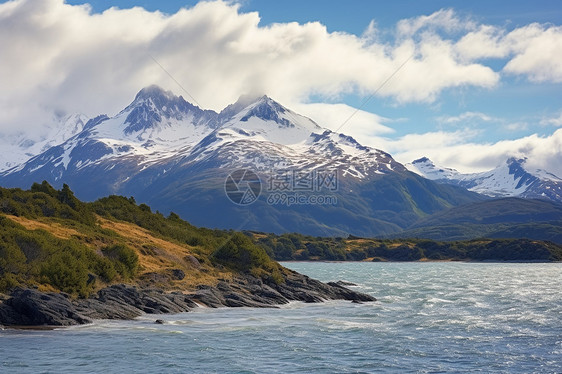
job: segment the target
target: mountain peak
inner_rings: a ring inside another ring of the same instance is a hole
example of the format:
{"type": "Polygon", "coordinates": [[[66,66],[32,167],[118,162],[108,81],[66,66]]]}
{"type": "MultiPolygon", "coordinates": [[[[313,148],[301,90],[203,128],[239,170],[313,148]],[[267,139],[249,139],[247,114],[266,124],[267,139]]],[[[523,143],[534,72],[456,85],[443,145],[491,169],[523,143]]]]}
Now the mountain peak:
{"type": "Polygon", "coordinates": [[[424,157],[417,159],[412,162],[412,164],[432,164],[433,166],[433,163],[429,158],[424,156],[424,157]]]}
{"type": "Polygon", "coordinates": [[[409,170],[431,180],[437,180],[448,179],[457,177],[460,173],[456,170],[451,168],[446,168],[435,164],[432,160],[427,157],[422,157],[405,165],[409,170]]]}
{"type": "Polygon", "coordinates": [[[198,107],[188,102],[181,96],[177,96],[171,91],[167,91],[156,85],[151,85],[140,90],[137,94],[133,102],[120,113],[127,113],[127,117],[125,121],[126,127],[123,133],[128,134],[155,127],[165,119],[174,119],[181,122],[190,113],[198,118],[205,112],[198,107]]]}
{"type": "Polygon", "coordinates": [[[287,120],[283,121],[283,119],[278,115],[286,112],[286,109],[280,104],[270,98],[266,96],[261,96],[257,101],[253,103],[250,110],[240,120],[246,122],[250,117],[256,117],[268,121],[268,120],[273,121],[281,125],[288,126],[286,122],[288,122],[287,120]]]}
{"type": "Polygon", "coordinates": [[[527,159],[527,157],[519,158],[513,157],[511,157],[507,159],[506,163],[510,166],[514,164],[521,166],[526,163],[527,159]]]}
{"type": "Polygon", "coordinates": [[[437,166],[425,156],[406,165],[410,170],[432,180],[436,180],[442,183],[457,185],[478,193],[494,197],[515,196],[529,198],[544,198],[556,201],[562,201],[562,179],[547,171],[540,169],[532,168],[532,161],[525,157],[510,157],[492,170],[468,174],[460,173],[453,169],[437,166]]]}
{"type": "Polygon", "coordinates": [[[267,95],[263,94],[245,94],[240,96],[238,100],[237,99],[236,104],[242,105],[246,107],[255,103],[269,99],[271,100],[267,95]]]}
{"type": "Polygon", "coordinates": [[[220,112],[220,117],[225,121],[229,120],[237,114],[241,112],[245,109],[252,105],[264,100],[269,99],[266,95],[258,94],[245,94],[240,96],[236,102],[230,105],[229,105],[220,112]]]}
{"type": "Polygon", "coordinates": [[[167,91],[163,89],[157,85],[151,85],[141,89],[137,94],[134,101],[135,102],[141,101],[149,99],[163,99],[172,100],[178,97],[171,91],[167,91]]]}

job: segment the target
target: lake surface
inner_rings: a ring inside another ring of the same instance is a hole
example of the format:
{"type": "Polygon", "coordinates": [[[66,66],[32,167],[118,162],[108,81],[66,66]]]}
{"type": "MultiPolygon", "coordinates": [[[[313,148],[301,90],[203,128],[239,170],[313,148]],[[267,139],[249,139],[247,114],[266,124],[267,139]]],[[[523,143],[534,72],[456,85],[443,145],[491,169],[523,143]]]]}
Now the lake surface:
{"type": "Polygon", "coordinates": [[[323,281],[347,280],[358,284],[357,290],[372,294],[380,300],[376,303],[358,304],[337,301],[318,304],[292,303],[279,309],[226,308],[220,309],[199,309],[193,312],[176,315],[145,316],[133,321],[98,321],[92,325],[49,331],[0,331],[0,373],[9,373],[290,373],[456,372],[541,373],[562,372],[562,264],[428,263],[283,263],[288,267],[323,281]],[[166,325],[154,325],[155,318],[165,319],[166,325]]]}

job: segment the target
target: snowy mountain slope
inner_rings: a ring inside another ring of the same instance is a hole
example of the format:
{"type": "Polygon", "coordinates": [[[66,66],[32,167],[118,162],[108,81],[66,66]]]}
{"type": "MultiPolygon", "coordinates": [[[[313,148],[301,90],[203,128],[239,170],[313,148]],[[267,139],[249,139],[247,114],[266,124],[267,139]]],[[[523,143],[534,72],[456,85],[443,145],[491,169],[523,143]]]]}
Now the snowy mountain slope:
{"type": "Polygon", "coordinates": [[[429,158],[423,157],[405,165],[409,170],[414,172],[422,176],[431,180],[443,180],[448,179],[453,180],[462,178],[462,174],[456,170],[451,168],[447,168],[435,165],[429,158]]]}
{"type": "Polygon", "coordinates": [[[111,194],[131,195],[163,212],[173,211],[197,225],[237,228],[243,222],[247,229],[281,232],[296,231],[317,235],[373,235],[398,231],[423,216],[452,206],[479,200],[480,196],[457,187],[440,185],[412,173],[385,152],[361,145],[351,137],[324,129],[309,118],[299,115],[268,97],[243,97],[219,113],[201,109],[174,95],[152,85],[140,91],[130,105],[113,117],[99,116],[88,121],[80,132],[58,145],[51,147],[15,168],[0,173],[0,185],[8,187],[28,187],[34,182],[45,180],[56,186],[68,183],[80,199],[91,200],[111,194]],[[300,182],[312,175],[327,172],[335,175],[332,188],[310,193],[330,197],[331,204],[301,203],[297,206],[277,205],[267,201],[268,185],[274,177],[304,176],[300,182]],[[242,168],[251,169],[261,177],[263,196],[251,206],[240,207],[228,201],[223,185],[229,173],[242,168]]]}
{"type": "Polygon", "coordinates": [[[187,151],[195,144],[212,131],[216,121],[217,113],[203,110],[186,102],[182,97],[178,97],[155,86],[150,86],[140,91],[129,106],[112,118],[103,115],[90,120],[83,126],[83,130],[60,145],[49,149],[25,163],[5,172],[5,176],[17,173],[30,174],[38,172],[49,180],[60,180],[68,172],[84,169],[91,165],[115,164],[115,160],[133,162],[142,167],[165,160],[187,151]]]}
{"type": "Polygon", "coordinates": [[[262,96],[234,115],[221,126],[222,130],[230,129],[242,135],[249,136],[256,140],[268,141],[279,144],[286,145],[297,144],[303,142],[314,132],[319,132],[323,129],[309,118],[300,115],[284,107],[267,96],[262,96]]]}
{"type": "Polygon", "coordinates": [[[4,135],[0,136],[0,172],[9,169],[27,161],[32,157],[41,153],[52,147],[62,143],[82,131],[88,119],[85,115],[79,114],[74,114],[66,117],[61,120],[54,120],[44,135],[40,136],[36,139],[31,139],[22,133],[11,135],[4,135]]]}
{"type": "Polygon", "coordinates": [[[562,179],[553,174],[541,169],[531,169],[526,166],[527,159],[520,159],[510,158],[503,164],[490,171],[470,174],[463,174],[453,169],[436,166],[432,161],[424,157],[406,165],[408,169],[434,181],[462,186],[472,191],[494,197],[508,197],[513,196],[525,198],[545,198],[555,201],[562,202],[562,179]]]}

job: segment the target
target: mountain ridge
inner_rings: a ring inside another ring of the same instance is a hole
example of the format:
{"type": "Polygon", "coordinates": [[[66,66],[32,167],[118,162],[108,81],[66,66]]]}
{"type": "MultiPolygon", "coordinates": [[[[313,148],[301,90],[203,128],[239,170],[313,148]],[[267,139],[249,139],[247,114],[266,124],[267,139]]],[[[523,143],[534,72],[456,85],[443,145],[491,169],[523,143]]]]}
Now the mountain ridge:
{"type": "Polygon", "coordinates": [[[527,159],[511,157],[504,163],[489,171],[477,173],[463,174],[454,169],[435,165],[428,157],[423,157],[405,165],[408,169],[436,182],[457,185],[479,193],[493,197],[502,197],[515,196],[525,198],[543,198],[562,203],[562,179],[547,171],[540,169],[530,169],[526,167],[527,159]]]}
{"type": "Polygon", "coordinates": [[[304,231],[317,235],[374,235],[399,231],[424,216],[449,207],[482,199],[482,197],[458,187],[440,185],[412,173],[385,151],[361,145],[352,137],[325,129],[307,117],[297,114],[267,96],[243,97],[220,112],[206,111],[156,86],[151,86],[140,91],[130,105],[113,117],[99,116],[89,121],[82,132],[34,157],[16,168],[0,173],[0,184],[9,187],[28,188],[33,182],[45,180],[57,187],[66,182],[83,200],[94,200],[102,196],[116,194],[131,196],[166,213],[174,211],[197,225],[234,229],[247,220],[248,229],[278,232],[304,231]],[[251,206],[234,205],[225,193],[224,184],[228,174],[238,169],[250,169],[260,177],[262,194],[251,206]],[[297,205],[287,206],[287,198],[302,198],[297,205]],[[273,202],[276,196],[281,197],[284,203],[273,202]],[[333,203],[317,204],[318,198],[333,203]],[[282,186],[287,188],[272,190],[273,186],[282,186]],[[313,178],[324,178],[323,184],[313,178]],[[326,180],[332,180],[334,185],[327,185],[326,180]]]}

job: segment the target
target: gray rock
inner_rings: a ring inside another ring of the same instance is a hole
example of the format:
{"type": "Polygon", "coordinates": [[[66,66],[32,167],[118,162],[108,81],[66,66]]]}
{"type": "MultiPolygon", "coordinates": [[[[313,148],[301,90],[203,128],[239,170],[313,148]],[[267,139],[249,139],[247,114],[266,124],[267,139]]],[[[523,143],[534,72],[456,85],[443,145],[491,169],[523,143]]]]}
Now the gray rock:
{"type": "Polygon", "coordinates": [[[199,261],[195,256],[191,255],[188,255],[184,257],[184,260],[189,263],[192,267],[196,269],[200,269],[201,267],[201,265],[199,261]]]}
{"type": "Polygon", "coordinates": [[[171,269],[172,276],[174,279],[179,280],[183,280],[185,277],[185,272],[180,269],[173,269],[172,271],[171,269]]]}
{"type": "Polygon", "coordinates": [[[357,284],[351,282],[340,280],[334,283],[338,284],[336,285],[343,286],[357,286],[357,284]]]}
{"type": "Polygon", "coordinates": [[[65,294],[47,293],[43,293],[33,289],[24,289],[18,288],[12,292],[9,299],[0,304],[0,324],[7,326],[68,326],[72,325],[90,323],[91,320],[80,314],[65,294]]]}
{"type": "Polygon", "coordinates": [[[339,282],[326,284],[295,272],[290,272],[279,285],[272,280],[262,280],[245,273],[229,281],[222,280],[215,286],[200,285],[193,294],[185,294],[178,292],[169,293],[156,288],[131,286],[122,284],[110,286],[99,291],[88,299],[70,300],[67,294],[43,293],[33,289],[16,289],[7,300],[0,301],[0,325],[11,326],[64,326],[87,323],[94,319],[132,319],[143,314],[155,314],[187,312],[200,305],[213,308],[224,307],[246,307],[273,308],[281,304],[285,304],[292,300],[313,303],[338,299],[360,303],[377,300],[372,296],[356,292],[345,287],[339,282]]]}

